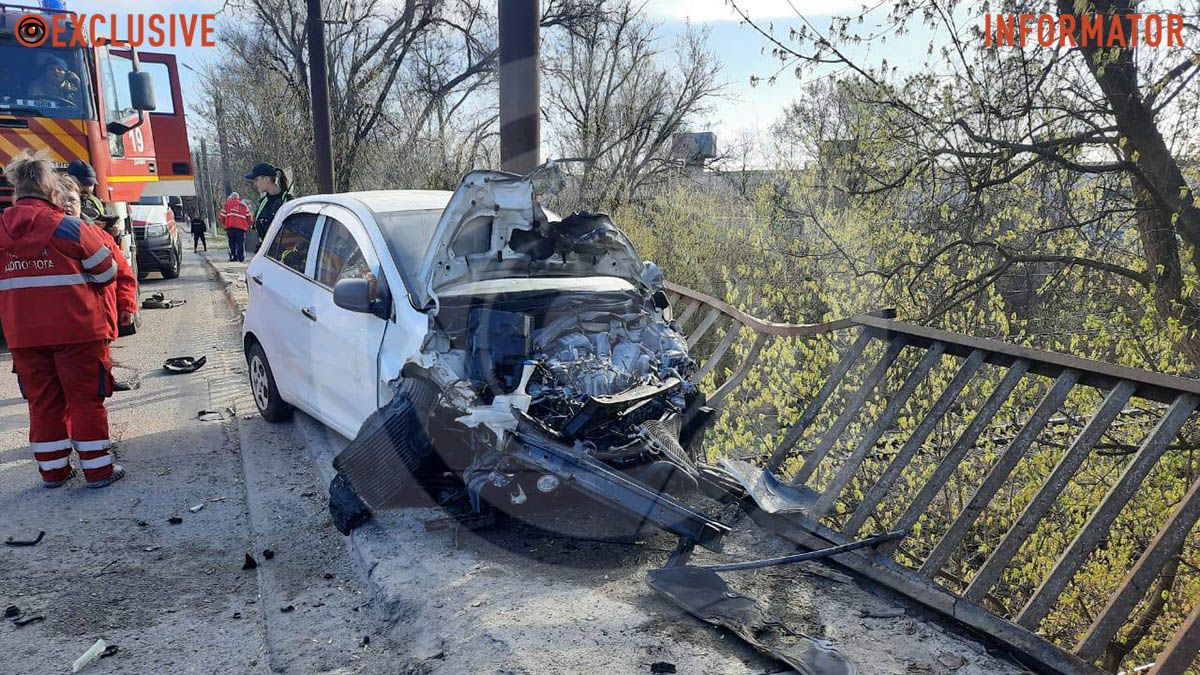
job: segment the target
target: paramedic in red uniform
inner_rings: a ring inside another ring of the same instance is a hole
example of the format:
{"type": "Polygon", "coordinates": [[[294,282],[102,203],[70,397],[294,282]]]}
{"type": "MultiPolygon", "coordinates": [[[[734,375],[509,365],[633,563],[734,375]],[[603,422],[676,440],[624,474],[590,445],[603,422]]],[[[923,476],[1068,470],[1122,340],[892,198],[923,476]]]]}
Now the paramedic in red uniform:
{"type": "Polygon", "coordinates": [[[109,342],[115,341],[119,335],[119,327],[133,324],[138,309],[136,280],[132,269],[109,231],[82,212],[79,184],[76,179],[69,175],[60,175],[58,188],[53,202],[69,215],[93,224],[104,245],[112,251],[118,270],[114,283],[107,285],[100,290],[105,296],[106,316],[109,330],[107,338],[109,342]]]}
{"type": "Polygon", "coordinates": [[[44,156],[25,151],[5,168],[5,177],[14,188],[16,201],[0,215],[0,320],[30,412],[30,443],[45,486],[55,488],[71,478],[70,452],[76,450],[88,487],[104,487],[121,478],[125,471],[112,460],[105,398],[112,394],[112,380],[106,340],[109,334],[103,285],[113,283],[118,269],[112,253],[94,228],[66,214],[51,202],[58,182],[53,166],[44,156]]]}

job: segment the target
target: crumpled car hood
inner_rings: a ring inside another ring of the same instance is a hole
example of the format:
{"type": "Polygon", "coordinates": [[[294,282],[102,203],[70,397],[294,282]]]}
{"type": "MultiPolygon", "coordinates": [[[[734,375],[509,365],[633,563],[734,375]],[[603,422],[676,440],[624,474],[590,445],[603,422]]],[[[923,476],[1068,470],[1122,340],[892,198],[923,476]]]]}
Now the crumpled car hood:
{"type": "Polygon", "coordinates": [[[502,278],[611,276],[625,279],[642,288],[659,281],[657,268],[643,263],[632,244],[604,214],[577,213],[558,221],[547,214],[536,200],[531,179],[508,173],[481,169],[468,174],[454,194],[440,218],[418,277],[419,287],[414,295],[417,305],[424,308],[442,290],[461,283],[502,278]]]}

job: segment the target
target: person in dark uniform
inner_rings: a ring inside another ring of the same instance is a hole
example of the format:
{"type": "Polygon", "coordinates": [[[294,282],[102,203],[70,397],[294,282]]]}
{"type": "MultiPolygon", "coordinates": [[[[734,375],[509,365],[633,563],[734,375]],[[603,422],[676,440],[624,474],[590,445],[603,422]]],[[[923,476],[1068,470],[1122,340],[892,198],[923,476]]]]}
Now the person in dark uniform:
{"type": "Polygon", "coordinates": [[[67,174],[74,178],[80,187],[79,193],[81,202],[81,213],[83,217],[92,222],[98,221],[105,212],[103,204],[95,194],[95,189],[97,182],[96,174],[92,166],[85,161],[76,159],[70,162],[66,170],[67,174]]]}
{"type": "Polygon", "coordinates": [[[289,190],[290,186],[283,170],[265,162],[257,164],[245,178],[254,182],[254,186],[262,195],[254,214],[254,227],[260,242],[264,237],[281,205],[292,198],[289,190]]]}
{"type": "Polygon", "coordinates": [[[197,214],[191,218],[190,223],[191,234],[193,235],[193,251],[196,252],[199,245],[203,245],[203,250],[207,252],[207,245],[205,237],[207,228],[207,224],[200,214],[197,214]]]}

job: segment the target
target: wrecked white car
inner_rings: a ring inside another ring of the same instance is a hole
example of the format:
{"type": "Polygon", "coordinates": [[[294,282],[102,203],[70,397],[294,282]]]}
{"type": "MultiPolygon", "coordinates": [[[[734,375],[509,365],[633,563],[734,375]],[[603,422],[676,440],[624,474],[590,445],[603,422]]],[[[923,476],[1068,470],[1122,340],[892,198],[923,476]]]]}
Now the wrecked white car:
{"type": "Polygon", "coordinates": [[[290,202],[282,208],[247,272],[250,300],[244,325],[244,343],[255,401],[264,419],[285,420],[294,405],[353,441],[335,459],[338,476],[331,488],[331,513],[344,533],[377,510],[401,504],[416,480],[452,477],[469,507],[478,512],[487,503],[520,504],[568,486],[705,544],[717,541],[722,528],[667,496],[695,490],[699,474],[691,452],[712,412],[689,379],[696,366],[673,323],[658,266],[641,260],[625,235],[604,215],[581,212],[560,219],[539,206],[532,178],[491,171],[471,172],[456,192],[388,191],[311,196],[290,202]]]}

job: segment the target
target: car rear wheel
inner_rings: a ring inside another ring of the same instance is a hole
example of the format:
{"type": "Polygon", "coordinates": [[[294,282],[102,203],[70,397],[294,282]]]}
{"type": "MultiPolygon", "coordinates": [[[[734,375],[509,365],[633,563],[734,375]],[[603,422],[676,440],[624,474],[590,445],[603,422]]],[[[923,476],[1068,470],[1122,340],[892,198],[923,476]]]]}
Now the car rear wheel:
{"type": "Polygon", "coordinates": [[[256,343],[251,345],[247,353],[249,370],[249,378],[253,396],[257,407],[262,417],[269,422],[280,422],[285,421],[291,417],[294,408],[281,398],[268,361],[264,351],[260,345],[256,343]]]}

